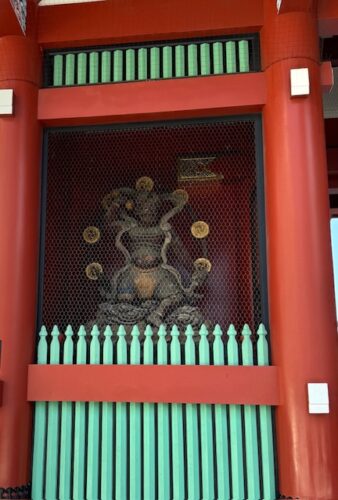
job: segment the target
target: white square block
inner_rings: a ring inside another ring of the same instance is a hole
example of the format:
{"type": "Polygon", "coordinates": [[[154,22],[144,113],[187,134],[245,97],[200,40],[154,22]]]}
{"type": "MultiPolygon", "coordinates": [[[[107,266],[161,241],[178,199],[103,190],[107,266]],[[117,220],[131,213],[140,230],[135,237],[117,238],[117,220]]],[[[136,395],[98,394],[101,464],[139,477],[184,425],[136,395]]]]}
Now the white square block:
{"type": "Polygon", "coordinates": [[[312,414],[329,413],[329,404],[328,383],[308,383],[308,395],[309,413],[312,414]]]}
{"type": "Polygon", "coordinates": [[[291,96],[300,96],[309,95],[310,93],[309,71],[308,68],[299,68],[290,70],[291,92],[291,96]]]}
{"type": "Polygon", "coordinates": [[[14,97],[13,89],[0,89],[0,116],[3,115],[12,115],[13,113],[13,95],[14,97]]]}

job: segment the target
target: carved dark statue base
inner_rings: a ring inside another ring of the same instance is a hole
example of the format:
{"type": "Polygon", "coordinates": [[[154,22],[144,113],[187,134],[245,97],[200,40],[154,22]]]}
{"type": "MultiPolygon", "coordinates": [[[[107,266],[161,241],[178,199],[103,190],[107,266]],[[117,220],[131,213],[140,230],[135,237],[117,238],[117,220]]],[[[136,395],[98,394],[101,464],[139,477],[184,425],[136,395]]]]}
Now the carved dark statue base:
{"type": "Polygon", "coordinates": [[[29,484],[16,487],[12,487],[4,488],[0,487],[0,499],[30,499],[31,497],[31,487],[30,482],[29,484]]]}

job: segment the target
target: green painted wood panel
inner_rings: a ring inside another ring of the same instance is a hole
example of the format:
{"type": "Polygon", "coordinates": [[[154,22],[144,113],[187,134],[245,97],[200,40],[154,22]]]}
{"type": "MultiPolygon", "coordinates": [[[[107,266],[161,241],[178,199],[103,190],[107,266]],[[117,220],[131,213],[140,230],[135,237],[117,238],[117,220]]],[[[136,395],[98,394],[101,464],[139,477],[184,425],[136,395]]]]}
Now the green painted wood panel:
{"type": "MultiPolygon", "coordinates": [[[[157,478],[158,484],[158,500],[170,500],[170,465],[169,442],[169,404],[159,403],[157,406],[157,418],[158,440],[158,464],[157,462],[158,470],[157,478]]],[[[164,365],[168,364],[166,333],[165,325],[161,325],[158,332],[159,339],[157,345],[157,365],[164,365]]]]}
{"type": "Polygon", "coordinates": [[[99,53],[97,52],[90,52],[89,57],[89,83],[91,84],[95,84],[99,82],[99,53]]]}
{"type": "Polygon", "coordinates": [[[142,48],[138,50],[138,80],[146,80],[147,78],[147,69],[148,53],[146,48],[142,48]]]}
{"type": "MultiPolygon", "coordinates": [[[[114,403],[106,402],[102,402],[102,416],[101,459],[101,500],[111,500],[113,497],[113,481],[112,474],[114,465],[113,458],[113,430],[114,422],[113,418],[114,403]]],[[[107,326],[104,332],[103,355],[103,364],[109,365],[113,364],[113,354],[112,331],[109,325],[107,326]]]]}
{"type": "Polygon", "coordinates": [[[126,81],[134,81],[135,79],[136,72],[135,63],[135,49],[130,49],[126,50],[126,81]]]}
{"type": "Polygon", "coordinates": [[[74,85],[75,81],[75,55],[73,54],[67,54],[66,57],[66,66],[65,81],[65,85],[74,85]]]}
{"type": "Polygon", "coordinates": [[[81,85],[82,84],[86,84],[87,82],[87,54],[85,53],[79,53],[77,56],[77,84],[81,85]]]}
{"type": "Polygon", "coordinates": [[[163,69],[162,67],[163,78],[172,78],[173,76],[173,58],[172,60],[173,54],[173,49],[171,46],[167,46],[162,48],[162,61],[163,69]]]}
{"type": "MultiPolygon", "coordinates": [[[[130,498],[137,500],[141,500],[141,405],[138,403],[130,403],[130,430],[129,463],[129,484],[130,498]]],[[[140,332],[136,324],[131,331],[132,339],[130,349],[130,365],[139,365],[141,361],[141,357],[139,337],[140,332]]]]}
{"type": "MultiPolygon", "coordinates": [[[[127,500],[127,476],[126,472],[127,468],[127,449],[126,445],[127,441],[127,403],[118,402],[116,405],[116,468],[115,495],[115,500],[127,500]]],[[[118,330],[117,355],[117,364],[127,365],[127,347],[125,338],[126,332],[123,326],[120,326],[118,330]]]]}
{"type": "Polygon", "coordinates": [[[175,76],[178,77],[183,77],[186,75],[185,70],[185,47],[182,45],[177,45],[175,48],[175,76]]]}
{"type": "MultiPolygon", "coordinates": [[[[149,500],[155,500],[155,405],[151,403],[143,403],[143,462],[144,470],[143,479],[144,491],[143,496],[149,500]]],[[[154,353],[152,337],[153,333],[151,328],[148,324],[145,331],[145,338],[143,350],[143,357],[144,355],[143,364],[146,365],[152,365],[154,362],[154,353]]]]}
{"type": "Polygon", "coordinates": [[[225,43],[226,59],[226,73],[234,73],[237,71],[236,54],[236,44],[234,41],[230,41],[225,43]]]}
{"type": "Polygon", "coordinates": [[[122,50],[115,50],[113,54],[114,54],[113,73],[113,81],[116,82],[121,82],[123,78],[123,54],[122,50]]]}
{"type": "Polygon", "coordinates": [[[200,45],[200,53],[201,73],[203,75],[210,75],[211,73],[211,65],[210,48],[210,44],[208,43],[204,43],[200,45]]]}
{"type": "Polygon", "coordinates": [[[249,42],[246,40],[242,40],[238,42],[239,60],[239,71],[242,72],[248,72],[249,70],[249,42]]]}
{"type": "Polygon", "coordinates": [[[188,47],[188,75],[191,76],[197,76],[198,72],[198,52],[197,45],[195,44],[189,44],[188,47]]]}
{"type": "Polygon", "coordinates": [[[222,42],[216,42],[212,44],[213,56],[213,70],[214,74],[222,74],[224,71],[223,49],[223,45],[222,42]]]}
{"type": "Polygon", "coordinates": [[[53,60],[53,86],[62,86],[63,84],[63,66],[64,56],[61,54],[57,54],[59,55],[54,55],[53,60]]]}
{"type": "Polygon", "coordinates": [[[111,52],[109,51],[103,51],[101,55],[101,81],[102,83],[106,83],[111,82],[111,52]]]}
{"type": "Polygon", "coordinates": [[[150,78],[153,79],[159,79],[160,77],[160,51],[159,47],[152,47],[150,50],[150,78]]]}

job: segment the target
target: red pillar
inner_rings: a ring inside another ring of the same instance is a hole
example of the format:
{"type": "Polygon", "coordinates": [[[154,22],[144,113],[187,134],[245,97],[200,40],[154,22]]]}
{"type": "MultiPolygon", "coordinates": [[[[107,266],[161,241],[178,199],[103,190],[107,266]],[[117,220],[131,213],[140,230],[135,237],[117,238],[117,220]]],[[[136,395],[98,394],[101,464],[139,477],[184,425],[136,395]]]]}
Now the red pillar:
{"type": "Polygon", "coordinates": [[[330,240],[327,174],[318,53],[317,18],[310,10],[308,0],[293,2],[293,6],[298,5],[298,11],[277,15],[276,2],[265,0],[265,22],[262,37],[263,61],[267,82],[267,103],[264,110],[264,129],[268,270],[272,354],[274,364],[279,366],[283,403],[276,411],[277,457],[279,472],[279,492],[288,498],[337,500],[338,496],[337,453],[338,440],[337,409],[337,339],[330,240]],[[330,414],[313,415],[308,413],[307,386],[311,382],[325,382],[329,383],[330,414]],[[310,75],[310,96],[290,97],[290,68],[308,68],[310,75]]]}
{"type": "Polygon", "coordinates": [[[3,396],[0,408],[0,488],[17,487],[25,487],[30,481],[31,434],[32,430],[31,407],[26,398],[27,386],[27,366],[34,358],[38,260],[40,175],[40,129],[37,119],[37,101],[40,67],[40,54],[37,45],[27,38],[19,36],[0,37],[0,88],[14,88],[14,116],[0,116],[0,232],[1,236],[0,253],[0,312],[2,349],[1,353],[0,376],[3,386],[3,396]]]}

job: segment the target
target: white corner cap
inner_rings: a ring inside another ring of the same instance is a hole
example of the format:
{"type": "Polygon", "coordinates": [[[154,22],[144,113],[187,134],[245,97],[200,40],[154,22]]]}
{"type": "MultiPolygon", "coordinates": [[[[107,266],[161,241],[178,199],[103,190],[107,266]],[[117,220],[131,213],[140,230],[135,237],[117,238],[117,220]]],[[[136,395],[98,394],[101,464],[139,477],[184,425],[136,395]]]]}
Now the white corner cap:
{"type": "Polygon", "coordinates": [[[299,68],[290,70],[291,90],[291,96],[302,96],[309,95],[310,93],[309,71],[308,68],[299,68]]]}
{"type": "Polygon", "coordinates": [[[12,115],[13,113],[13,95],[14,97],[13,89],[0,89],[0,116],[3,115],[12,115]]]}
{"type": "Polygon", "coordinates": [[[329,414],[329,404],[328,383],[308,383],[308,394],[309,414],[329,414]]]}

